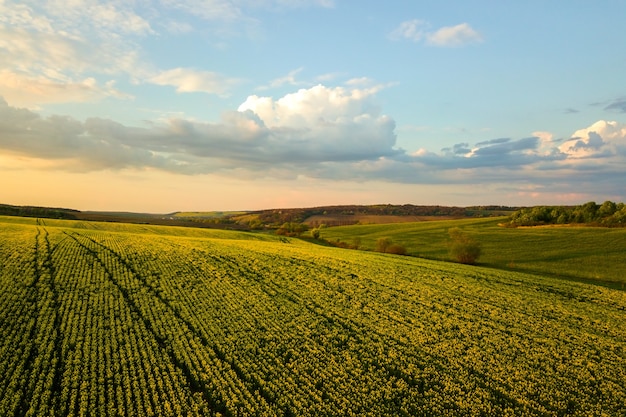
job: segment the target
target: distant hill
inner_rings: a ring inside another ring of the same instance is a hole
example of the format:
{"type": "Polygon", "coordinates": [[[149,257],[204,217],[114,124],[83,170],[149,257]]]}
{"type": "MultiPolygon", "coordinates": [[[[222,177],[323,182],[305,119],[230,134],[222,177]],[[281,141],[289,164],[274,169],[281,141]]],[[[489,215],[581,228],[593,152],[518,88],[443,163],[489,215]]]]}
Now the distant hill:
{"type": "Polygon", "coordinates": [[[304,223],[313,227],[323,224],[330,226],[364,223],[389,223],[441,219],[487,217],[509,215],[519,209],[518,207],[492,206],[453,207],[436,205],[415,205],[409,204],[401,205],[380,204],[376,205],[344,205],[303,208],[289,208],[242,211],[177,212],[165,214],[95,211],[82,211],[64,208],[0,205],[0,215],[83,220],[92,221],[120,222],[236,229],[259,229],[279,227],[285,223],[304,223]]]}
{"type": "Polygon", "coordinates": [[[66,219],[76,219],[80,211],[66,208],[55,208],[32,206],[19,206],[0,204],[0,215],[12,216],[31,217],[66,219]]]}
{"type": "Polygon", "coordinates": [[[518,207],[496,206],[475,206],[465,207],[430,205],[415,205],[409,204],[401,205],[381,204],[379,205],[351,205],[325,206],[309,208],[276,209],[264,210],[250,212],[250,214],[256,214],[261,223],[279,225],[286,222],[309,223],[314,226],[323,223],[327,225],[340,225],[355,224],[364,220],[368,223],[375,223],[372,216],[385,216],[391,223],[401,221],[403,216],[408,221],[417,221],[422,220],[426,217],[441,218],[462,218],[487,217],[508,215],[516,211],[518,207]]]}

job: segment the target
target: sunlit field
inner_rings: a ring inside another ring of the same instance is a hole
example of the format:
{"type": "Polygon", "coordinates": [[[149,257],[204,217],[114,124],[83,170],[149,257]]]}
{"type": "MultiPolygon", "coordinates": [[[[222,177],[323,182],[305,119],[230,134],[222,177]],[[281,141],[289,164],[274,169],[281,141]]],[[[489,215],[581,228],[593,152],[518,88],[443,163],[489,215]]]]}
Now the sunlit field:
{"type": "MultiPolygon", "coordinates": [[[[513,270],[528,261],[530,250],[519,245],[518,253],[505,244],[516,233],[528,240],[530,231],[507,229],[500,241],[469,221],[466,228],[485,243],[485,267],[327,247],[292,238],[240,232],[155,226],[0,217],[0,416],[31,415],[165,416],[170,415],[251,416],[345,415],[350,416],[508,415],[575,416],[625,415],[626,404],[626,292],[537,273],[542,265],[534,264],[533,275],[513,270]],[[493,268],[497,255],[489,253],[497,246],[503,248],[502,261],[516,264],[506,271],[493,268]]],[[[418,244],[410,251],[436,257],[444,253],[418,244]]],[[[432,228],[430,242],[446,238],[432,228]]],[[[536,253],[555,252],[556,244],[536,253]]],[[[323,234],[340,233],[342,229],[326,229],[323,234]]],[[[419,243],[416,233],[406,238],[419,243]]],[[[551,256],[563,259],[565,251],[551,256]]]]}

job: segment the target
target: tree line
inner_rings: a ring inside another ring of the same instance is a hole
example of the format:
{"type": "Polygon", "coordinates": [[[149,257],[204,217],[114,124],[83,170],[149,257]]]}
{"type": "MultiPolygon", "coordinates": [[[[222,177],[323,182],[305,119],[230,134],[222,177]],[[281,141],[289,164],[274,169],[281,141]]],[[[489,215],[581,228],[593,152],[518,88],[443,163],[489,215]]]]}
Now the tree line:
{"type": "Polygon", "coordinates": [[[510,215],[508,225],[513,227],[524,226],[532,226],[556,224],[584,224],[593,226],[614,227],[622,227],[626,226],[626,204],[607,201],[601,204],[592,201],[581,205],[575,206],[540,206],[523,208],[510,215]]]}

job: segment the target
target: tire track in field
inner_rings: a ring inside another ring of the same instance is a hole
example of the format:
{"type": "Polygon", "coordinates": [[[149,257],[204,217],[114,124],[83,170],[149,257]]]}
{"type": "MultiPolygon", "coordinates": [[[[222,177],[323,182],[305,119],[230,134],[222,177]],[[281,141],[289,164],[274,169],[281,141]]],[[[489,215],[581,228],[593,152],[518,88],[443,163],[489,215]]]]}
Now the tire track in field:
{"type": "MultiPolygon", "coordinates": [[[[404,342],[354,320],[340,315],[328,309],[311,297],[307,297],[275,281],[263,279],[258,270],[251,269],[245,264],[237,262],[230,257],[211,254],[206,254],[211,258],[236,270],[243,270],[245,275],[258,284],[261,290],[269,297],[274,299],[281,298],[291,303],[304,308],[314,316],[322,317],[329,326],[340,328],[342,332],[352,338],[362,339],[365,335],[372,340],[389,349],[399,346],[408,347],[408,343],[404,342]]],[[[435,380],[424,381],[423,379],[418,380],[395,366],[379,363],[373,358],[367,361],[367,366],[404,381],[409,386],[417,389],[422,393],[427,389],[436,386],[440,383],[435,380]]],[[[422,352],[430,357],[421,361],[423,367],[430,365],[443,372],[449,361],[445,358],[422,352]]],[[[320,343],[312,339],[308,339],[315,343],[320,343]]]]}
{"type": "Polygon", "coordinates": [[[34,363],[39,351],[36,341],[36,337],[38,329],[38,318],[39,316],[38,307],[40,295],[38,289],[38,285],[41,275],[41,271],[39,265],[41,229],[38,227],[35,237],[33,265],[33,280],[25,286],[29,289],[26,301],[31,308],[34,319],[27,336],[28,344],[27,353],[24,360],[23,379],[28,382],[21,391],[21,395],[19,403],[14,412],[15,417],[25,416],[30,408],[30,402],[33,396],[34,388],[33,378],[32,378],[34,363]]]}
{"type": "MultiPolygon", "coordinates": [[[[38,333],[48,329],[40,329],[41,325],[39,321],[40,315],[44,313],[40,308],[40,303],[43,298],[42,291],[49,291],[51,295],[51,300],[53,319],[52,331],[54,335],[52,340],[53,346],[53,361],[56,367],[51,371],[47,371],[53,373],[53,381],[48,402],[46,406],[50,412],[55,413],[59,410],[58,400],[61,393],[61,378],[64,367],[64,362],[61,347],[62,340],[61,327],[61,317],[59,311],[60,304],[58,291],[54,284],[55,268],[52,259],[52,254],[55,248],[50,245],[49,233],[44,226],[42,230],[38,227],[35,239],[34,258],[34,280],[27,286],[35,292],[29,296],[29,301],[33,304],[34,310],[33,315],[35,320],[28,337],[30,344],[30,351],[25,364],[25,379],[29,384],[22,393],[20,404],[14,415],[19,416],[29,415],[30,403],[34,398],[35,384],[39,379],[45,376],[41,374],[35,375],[34,363],[41,352],[37,340],[38,333]],[[41,232],[43,229],[43,238],[41,232]]],[[[43,221],[38,221],[38,225],[44,225],[43,221]]],[[[41,346],[44,350],[46,346],[41,346]]]]}
{"type": "MultiPolygon", "coordinates": [[[[439,373],[449,372],[455,365],[449,358],[427,350],[417,349],[414,345],[348,317],[340,315],[331,308],[326,307],[315,299],[290,288],[273,280],[264,280],[257,270],[250,269],[245,263],[240,263],[227,256],[206,254],[212,258],[235,269],[244,271],[245,276],[256,282],[264,293],[273,298],[279,297],[304,308],[315,316],[321,316],[330,326],[337,326],[351,338],[361,339],[366,335],[371,340],[389,350],[396,349],[404,351],[408,349],[413,351],[412,355],[417,359],[419,354],[421,369],[431,366],[439,373]]],[[[403,380],[408,386],[417,390],[422,394],[429,389],[442,389],[442,383],[438,377],[433,378],[417,377],[408,373],[396,364],[388,363],[381,363],[374,358],[370,358],[366,361],[368,368],[376,369],[385,375],[403,380]]],[[[478,370],[470,367],[469,373],[473,376],[473,382],[492,393],[502,407],[511,406],[515,408],[521,406],[519,399],[506,393],[511,389],[478,370]],[[484,381],[493,381],[497,386],[489,385],[484,381]]],[[[397,289],[377,282],[370,279],[365,279],[373,284],[382,286],[397,292],[397,289]]],[[[534,406],[528,405],[528,410],[537,411],[534,406]]],[[[319,269],[319,265],[309,262],[313,266],[319,269]]],[[[293,260],[287,259],[287,264],[292,264],[293,260]]]]}
{"type": "Polygon", "coordinates": [[[128,290],[118,280],[100,256],[97,250],[91,248],[80,241],[78,237],[85,239],[98,247],[107,251],[113,255],[113,259],[127,269],[148,291],[151,295],[162,303],[173,315],[177,319],[188,328],[193,335],[198,338],[203,346],[213,350],[216,357],[230,367],[239,376],[236,369],[224,357],[223,353],[215,350],[207,338],[203,335],[159,294],[155,289],[146,282],[145,278],[138,273],[133,266],[113,250],[87,236],[76,233],[70,235],[64,232],[99,263],[105,271],[106,275],[119,291],[131,310],[139,317],[146,328],[156,340],[157,344],[183,376],[192,392],[199,393],[213,411],[228,417],[232,417],[233,413],[228,409],[223,399],[217,397],[215,391],[205,381],[197,377],[191,365],[184,358],[176,354],[167,335],[161,335],[149,319],[142,313],[141,309],[128,290]]]}
{"type": "Polygon", "coordinates": [[[113,255],[114,259],[130,271],[152,295],[162,302],[173,315],[178,320],[185,324],[192,334],[197,337],[203,346],[211,350],[219,360],[232,370],[251,395],[257,392],[266,403],[270,405],[276,405],[276,396],[266,390],[260,382],[255,377],[247,375],[245,371],[238,365],[234,358],[228,358],[228,356],[216,343],[212,343],[207,336],[195,325],[188,319],[183,316],[178,308],[173,307],[170,302],[161,295],[160,291],[150,284],[144,276],[128,261],[113,249],[85,235],[80,235],[102,249],[107,251],[113,255]]]}
{"type": "Polygon", "coordinates": [[[60,312],[60,299],[58,289],[55,284],[56,270],[52,260],[52,256],[57,246],[52,247],[50,243],[48,230],[44,228],[44,241],[46,249],[46,257],[43,264],[49,271],[49,276],[48,285],[53,297],[54,318],[53,322],[54,340],[54,350],[55,366],[50,398],[50,402],[48,405],[55,413],[60,410],[60,400],[62,389],[62,378],[65,367],[65,360],[62,351],[62,341],[63,337],[61,329],[62,320],[60,312]]]}

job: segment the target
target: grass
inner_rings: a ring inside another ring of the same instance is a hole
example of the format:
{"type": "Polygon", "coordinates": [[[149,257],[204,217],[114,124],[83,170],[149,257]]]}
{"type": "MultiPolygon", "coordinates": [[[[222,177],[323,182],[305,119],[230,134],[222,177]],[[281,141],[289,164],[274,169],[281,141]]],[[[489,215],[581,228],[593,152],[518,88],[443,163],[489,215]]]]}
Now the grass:
{"type": "Polygon", "coordinates": [[[389,237],[395,242],[406,247],[409,255],[438,260],[449,260],[448,249],[448,229],[455,227],[460,228],[481,243],[483,251],[478,263],[483,266],[501,269],[520,271],[536,274],[548,274],[553,276],[584,281],[591,281],[623,289],[626,282],[626,228],[565,227],[505,228],[497,225],[506,218],[489,218],[395,224],[345,226],[322,229],[321,237],[332,242],[338,240],[349,243],[359,238],[363,249],[373,249],[378,238],[389,237]]]}

